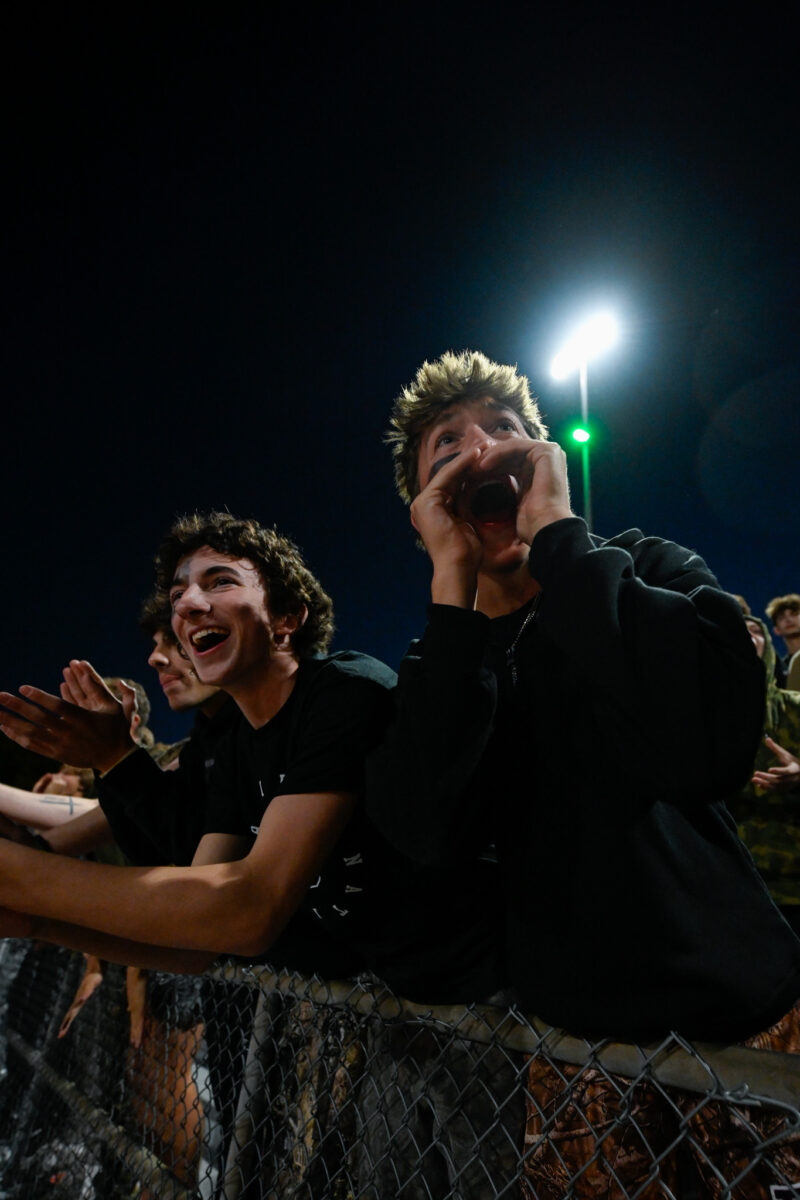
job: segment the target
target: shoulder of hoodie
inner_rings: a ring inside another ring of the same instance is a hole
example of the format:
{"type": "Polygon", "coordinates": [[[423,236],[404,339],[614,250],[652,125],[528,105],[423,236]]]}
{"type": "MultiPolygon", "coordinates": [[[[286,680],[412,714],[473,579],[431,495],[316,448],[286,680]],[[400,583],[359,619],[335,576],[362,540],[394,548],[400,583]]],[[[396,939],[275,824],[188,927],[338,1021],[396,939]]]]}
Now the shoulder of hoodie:
{"type": "Polygon", "coordinates": [[[605,539],[590,535],[596,549],[617,548],[627,551],[634,560],[637,574],[652,586],[667,586],[688,593],[699,587],[708,587],[723,592],[721,586],[713,573],[700,555],[694,551],[679,544],[668,540],[646,535],[639,529],[633,528],[611,538],[605,539]]]}

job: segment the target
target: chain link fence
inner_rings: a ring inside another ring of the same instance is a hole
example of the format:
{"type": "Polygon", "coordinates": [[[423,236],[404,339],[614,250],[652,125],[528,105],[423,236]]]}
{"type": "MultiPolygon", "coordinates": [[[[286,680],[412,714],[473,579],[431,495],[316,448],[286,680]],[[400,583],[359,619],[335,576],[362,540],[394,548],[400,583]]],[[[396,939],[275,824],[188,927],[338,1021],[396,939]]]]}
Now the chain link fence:
{"type": "Polygon", "coordinates": [[[326,982],[263,968],[222,967],[200,979],[152,974],[144,982],[111,965],[61,1037],[62,1024],[85,970],[81,955],[26,943],[0,943],[0,1000],[5,999],[4,1062],[0,1099],[0,1197],[29,1200],[41,1197],[114,1200],[130,1197],[337,1200],[445,1200],[608,1198],[619,1200],[789,1199],[800,1192],[800,1061],[797,1056],[735,1047],[698,1047],[673,1036],[652,1047],[585,1041],[567,1036],[512,1008],[492,1005],[429,1009],[397,998],[376,980],[326,982]],[[139,987],[147,992],[143,1008],[135,1001],[139,987]]]}

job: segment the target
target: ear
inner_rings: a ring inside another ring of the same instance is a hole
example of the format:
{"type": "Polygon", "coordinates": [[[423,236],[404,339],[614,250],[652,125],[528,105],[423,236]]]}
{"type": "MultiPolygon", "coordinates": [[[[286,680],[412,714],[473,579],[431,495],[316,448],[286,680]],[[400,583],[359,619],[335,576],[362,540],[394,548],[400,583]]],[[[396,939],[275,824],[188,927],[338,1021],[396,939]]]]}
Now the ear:
{"type": "Polygon", "coordinates": [[[119,683],[123,712],[130,725],[130,734],[132,739],[136,742],[136,732],[141,724],[141,716],[138,711],[136,694],[134,690],[127,685],[124,681],[120,680],[119,683]]]}
{"type": "Polygon", "coordinates": [[[308,613],[307,606],[303,605],[296,613],[284,614],[275,618],[273,625],[273,636],[276,647],[290,649],[292,636],[307,621],[308,613]]]}

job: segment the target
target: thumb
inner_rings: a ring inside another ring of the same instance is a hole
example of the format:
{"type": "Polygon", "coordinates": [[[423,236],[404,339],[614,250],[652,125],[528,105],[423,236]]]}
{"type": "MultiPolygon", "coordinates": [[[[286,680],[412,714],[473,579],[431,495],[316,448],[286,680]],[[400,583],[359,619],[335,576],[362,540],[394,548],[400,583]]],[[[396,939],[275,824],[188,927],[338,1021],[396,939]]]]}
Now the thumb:
{"type": "Polygon", "coordinates": [[[125,717],[132,729],[137,728],[141,722],[141,717],[138,711],[138,706],[136,694],[133,688],[120,679],[119,684],[122,706],[125,717]]]}

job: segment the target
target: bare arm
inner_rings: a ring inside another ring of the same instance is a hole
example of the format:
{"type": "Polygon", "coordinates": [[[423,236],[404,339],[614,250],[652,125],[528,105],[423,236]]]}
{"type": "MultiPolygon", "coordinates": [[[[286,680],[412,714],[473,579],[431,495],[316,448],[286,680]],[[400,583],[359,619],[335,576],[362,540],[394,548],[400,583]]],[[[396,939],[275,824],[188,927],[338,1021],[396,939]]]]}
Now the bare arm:
{"type": "MultiPolygon", "coordinates": [[[[326,860],[351,815],[354,801],[348,793],[318,793],[275,797],[267,807],[256,842],[246,858],[233,862],[203,862],[215,850],[205,837],[192,867],[120,868],[45,854],[9,843],[0,843],[0,904],[51,922],[63,922],[147,945],[250,955],[264,952],[282,930],[326,860]]],[[[124,961],[139,965],[126,949],[124,961]]]]}
{"type": "Polygon", "coordinates": [[[174,973],[193,974],[202,973],[214,960],[217,955],[204,951],[190,951],[151,945],[111,936],[100,931],[48,918],[38,918],[0,908],[0,937],[31,938],[61,946],[111,962],[174,973]]]}
{"type": "Polygon", "coordinates": [[[0,784],[0,811],[13,820],[39,830],[49,830],[97,808],[97,801],[75,796],[40,794],[19,789],[6,784],[0,784]]]}
{"type": "Polygon", "coordinates": [[[75,856],[86,854],[101,847],[113,844],[113,835],[107,819],[100,806],[96,803],[93,808],[47,831],[44,836],[52,851],[57,854],[75,856]]]}
{"type": "MultiPolygon", "coordinates": [[[[0,908],[0,936],[15,937],[28,937],[58,945],[107,961],[176,973],[202,973],[214,960],[216,955],[212,952],[188,950],[152,945],[110,935],[99,930],[45,917],[35,917],[0,908]]],[[[248,843],[232,835],[216,834],[204,837],[195,860],[204,863],[231,861],[244,855],[248,843]]]]}

